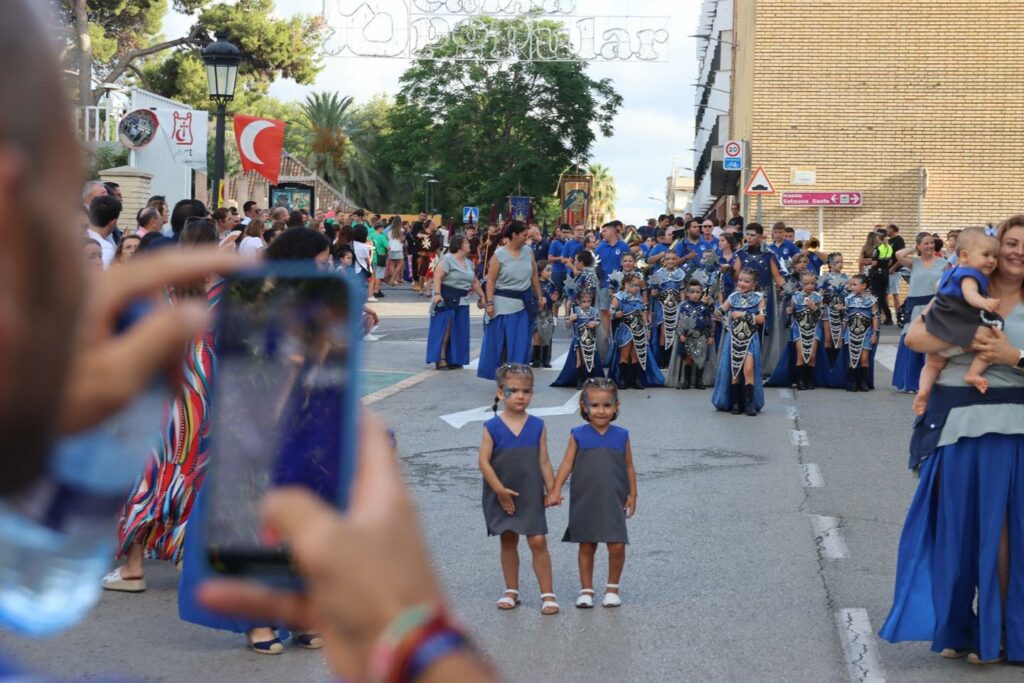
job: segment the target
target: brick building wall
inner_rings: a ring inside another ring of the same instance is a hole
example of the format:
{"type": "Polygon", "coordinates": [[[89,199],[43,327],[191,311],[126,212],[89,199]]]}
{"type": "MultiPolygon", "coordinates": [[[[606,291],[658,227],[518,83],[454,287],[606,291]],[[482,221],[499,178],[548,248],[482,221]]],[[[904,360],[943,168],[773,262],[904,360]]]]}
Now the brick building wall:
{"type": "MultiPolygon", "coordinates": [[[[876,224],[895,222],[909,242],[920,227],[944,235],[947,229],[997,221],[1024,209],[1024,3],[1013,0],[734,0],[735,64],[730,138],[750,140],[752,168],[762,164],[778,190],[863,190],[864,208],[825,209],[825,251],[841,250],[848,259],[856,256],[867,232],[876,224]],[[816,168],[816,186],[793,186],[790,181],[793,166],[816,168]],[[928,187],[922,199],[921,169],[927,169],[928,187]]],[[[763,223],[780,220],[818,235],[818,209],[783,209],[778,197],[765,197],[763,223]]],[[[747,215],[753,220],[753,201],[747,215]]]]}

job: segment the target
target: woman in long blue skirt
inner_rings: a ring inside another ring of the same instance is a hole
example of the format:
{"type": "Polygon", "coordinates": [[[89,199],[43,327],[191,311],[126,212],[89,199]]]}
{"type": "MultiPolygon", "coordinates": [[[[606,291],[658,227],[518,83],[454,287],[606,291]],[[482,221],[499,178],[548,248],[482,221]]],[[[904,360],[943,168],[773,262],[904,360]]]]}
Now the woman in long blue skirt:
{"type": "Polygon", "coordinates": [[[480,284],[475,275],[472,262],[469,257],[469,242],[463,235],[455,235],[450,242],[450,252],[440,259],[434,269],[434,288],[427,344],[426,363],[434,363],[437,370],[458,369],[468,364],[470,355],[470,326],[469,305],[466,297],[471,290],[476,293],[482,306],[485,298],[480,284]]]}
{"type": "Polygon", "coordinates": [[[904,302],[905,326],[899,341],[893,372],[893,385],[898,391],[913,392],[918,390],[920,373],[924,366],[925,355],[914,351],[905,344],[905,338],[910,326],[922,313],[925,307],[934,296],[939,281],[944,271],[949,267],[949,263],[936,253],[934,239],[930,233],[922,232],[917,235],[915,247],[909,247],[897,253],[895,257],[900,265],[910,269],[911,274],[907,298],[904,302]],[[917,255],[913,254],[916,247],[917,255]]]}
{"type": "Polygon", "coordinates": [[[507,230],[509,244],[496,250],[487,271],[484,336],[478,364],[477,377],[494,381],[496,369],[503,363],[529,364],[532,347],[532,312],[543,302],[537,269],[532,250],[524,247],[529,233],[522,221],[512,221],[507,230]]]}

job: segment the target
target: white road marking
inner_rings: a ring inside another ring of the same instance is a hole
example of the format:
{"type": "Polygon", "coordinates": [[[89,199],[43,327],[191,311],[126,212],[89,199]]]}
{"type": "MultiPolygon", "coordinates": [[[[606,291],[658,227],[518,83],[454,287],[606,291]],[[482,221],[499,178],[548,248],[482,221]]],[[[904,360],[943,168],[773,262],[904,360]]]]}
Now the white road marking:
{"type": "Polygon", "coordinates": [[[818,488],[824,486],[824,481],[821,473],[820,468],[817,464],[803,464],[801,467],[803,486],[810,488],[818,488]]]}
{"type": "Polygon", "coordinates": [[[891,373],[894,369],[897,351],[897,346],[892,344],[880,344],[875,353],[875,363],[885,366],[891,373]]]}
{"type": "MultiPolygon", "coordinates": [[[[551,361],[552,368],[548,369],[540,369],[546,371],[552,371],[561,372],[562,368],[564,365],[568,356],[568,352],[566,352],[551,361]]],[[[466,368],[475,371],[479,366],[479,357],[472,359],[472,361],[466,368]]]]}
{"type": "Polygon", "coordinates": [[[843,646],[846,664],[850,678],[853,683],[884,683],[885,676],[878,653],[875,635],[871,627],[867,611],[862,608],[841,609],[836,615],[837,625],[843,646]]]}
{"type": "Polygon", "coordinates": [[[794,445],[799,447],[808,446],[810,445],[806,430],[790,430],[791,440],[794,445]]]}
{"type": "Polygon", "coordinates": [[[846,545],[840,534],[838,521],[835,517],[816,515],[812,515],[811,519],[815,535],[815,541],[820,547],[822,552],[827,559],[841,559],[846,557],[848,553],[846,545]]]}
{"type": "MultiPolygon", "coordinates": [[[[440,418],[456,429],[460,429],[467,424],[478,421],[483,422],[494,416],[491,404],[451,414],[441,416],[440,418]]],[[[581,392],[575,392],[571,398],[562,405],[532,409],[528,410],[529,414],[541,417],[560,415],[569,415],[574,413],[578,410],[581,392]]]]}
{"type": "Polygon", "coordinates": [[[794,399],[794,394],[792,389],[786,388],[778,388],[778,394],[779,398],[784,399],[794,399]]]}
{"type": "Polygon", "coordinates": [[[799,411],[797,406],[793,405],[785,405],[785,411],[789,419],[795,421],[799,418],[799,411]]]}
{"type": "Polygon", "coordinates": [[[466,366],[466,369],[474,371],[478,369],[479,365],[479,356],[478,356],[472,360],[469,365],[466,366]]]}
{"type": "Polygon", "coordinates": [[[366,396],[362,398],[363,405],[367,406],[394,395],[402,391],[418,384],[431,376],[436,374],[437,371],[430,369],[421,372],[366,396]]]}

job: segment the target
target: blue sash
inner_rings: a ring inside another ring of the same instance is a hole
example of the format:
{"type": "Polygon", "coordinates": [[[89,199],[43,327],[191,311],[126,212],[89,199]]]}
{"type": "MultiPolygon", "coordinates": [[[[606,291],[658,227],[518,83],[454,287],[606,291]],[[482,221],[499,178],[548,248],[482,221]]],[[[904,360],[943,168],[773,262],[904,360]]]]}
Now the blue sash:
{"type": "Polygon", "coordinates": [[[911,297],[906,298],[902,305],[904,320],[909,322],[914,308],[920,306],[926,305],[934,298],[934,294],[911,297]]]}
{"type": "Polygon", "coordinates": [[[932,391],[924,414],[915,419],[910,445],[909,469],[914,470],[918,469],[923,461],[935,453],[939,440],[951,410],[955,408],[979,405],[1014,404],[1024,404],[1024,390],[1015,387],[999,388],[990,388],[984,395],[972,386],[960,387],[935,384],[932,391]]]}
{"type": "Polygon", "coordinates": [[[440,293],[443,300],[438,303],[435,310],[457,310],[461,304],[461,299],[468,295],[469,289],[460,289],[442,284],[440,293]]]}
{"type": "Polygon", "coordinates": [[[539,312],[539,304],[531,287],[522,291],[518,291],[503,289],[494,289],[494,295],[522,301],[530,319],[531,323],[536,317],[539,312]]]}

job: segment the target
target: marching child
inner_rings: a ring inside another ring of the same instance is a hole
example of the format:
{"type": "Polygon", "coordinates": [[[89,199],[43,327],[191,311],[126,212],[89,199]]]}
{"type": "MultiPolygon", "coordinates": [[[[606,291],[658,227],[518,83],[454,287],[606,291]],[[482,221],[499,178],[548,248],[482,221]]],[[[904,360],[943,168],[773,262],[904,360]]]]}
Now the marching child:
{"type": "Polygon", "coordinates": [[[573,337],[565,363],[559,376],[551,386],[556,387],[573,387],[581,389],[585,380],[590,377],[604,377],[604,372],[597,346],[600,322],[600,315],[593,303],[594,289],[583,289],[577,296],[576,304],[571,307],[566,323],[573,331],[573,337]]]}
{"type": "Polygon", "coordinates": [[[681,389],[689,389],[693,387],[699,390],[705,389],[704,374],[707,361],[715,342],[712,323],[711,299],[706,293],[703,285],[698,279],[691,279],[687,285],[686,298],[679,306],[678,340],[668,371],[666,384],[681,389]]]}
{"type": "Polygon", "coordinates": [[[544,298],[544,305],[540,307],[535,323],[532,343],[533,345],[531,361],[531,366],[535,368],[551,368],[552,343],[555,320],[554,312],[560,297],[552,277],[552,266],[546,261],[542,260],[537,264],[542,294],[544,298]]]}
{"type": "Polygon", "coordinates": [[[861,273],[851,276],[848,285],[850,292],[844,303],[844,338],[848,353],[847,357],[850,376],[847,391],[869,391],[874,379],[869,377],[871,350],[877,345],[880,321],[877,299],[868,290],[868,277],[861,273]]]}
{"type": "Polygon", "coordinates": [[[606,607],[617,607],[622,605],[619,582],[625,562],[625,546],[629,543],[626,520],[635,514],[637,499],[637,485],[628,430],[610,424],[618,417],[619,403],[615,383],[608,379],[591,379],[586,382],[580,400],[581,413],[587,424],[572,429],[568,446],[547,501],[549,505],[558,505],[562,502],[561,489],[571,475],[570,490],[569,523],[562,542],[579,543],[578,562],[580,571],[581,591],[575,605],[580,608],[594,607],[593,569],[598,543],[606,543],[608,550],[609,575],[602,604],[606,607]]]}
{"type": "MultiPolygon", "coordinates": [[[[804,269],[800,275],[801,289],[793,294],[786,311],[792,317],[790,339],[794,345],[795,369],[798,390],[813,390],[815,386],[814,376],[818,347],[822,337],[821,323],[824,300],[822,294],[816,291],[817,279],[813,273],[804,269]]],[[[794,270],[798,264],[797,258],[793,258],[794,270]]]]}
{"type": "Polygon", "coordinates": [[[541,614],[554,615],[560,611],[554,594],[551,561],[546,541],[547,527],[545,512],[546,502],[545,491],[553,491],[553,474],[546,443],[546,427],[541,419],[527,414],[533,391],[533,373],[527,365],[506,364],[499,367],[496,374],[497,384],[494,406],[495,416],[485,423],[479,454],[479,466],[484,478],[482,505],[488,536],[500,535],[501,562],[506,588],[503,596],[496,602],[498,609],[511,610],[519,605],[519,535],[525,536],[533,557],[533,566],[541,591],[541,614]],[[504,409],[499,416],[497,410],[499,401],[503,401],[504,409]]]}

